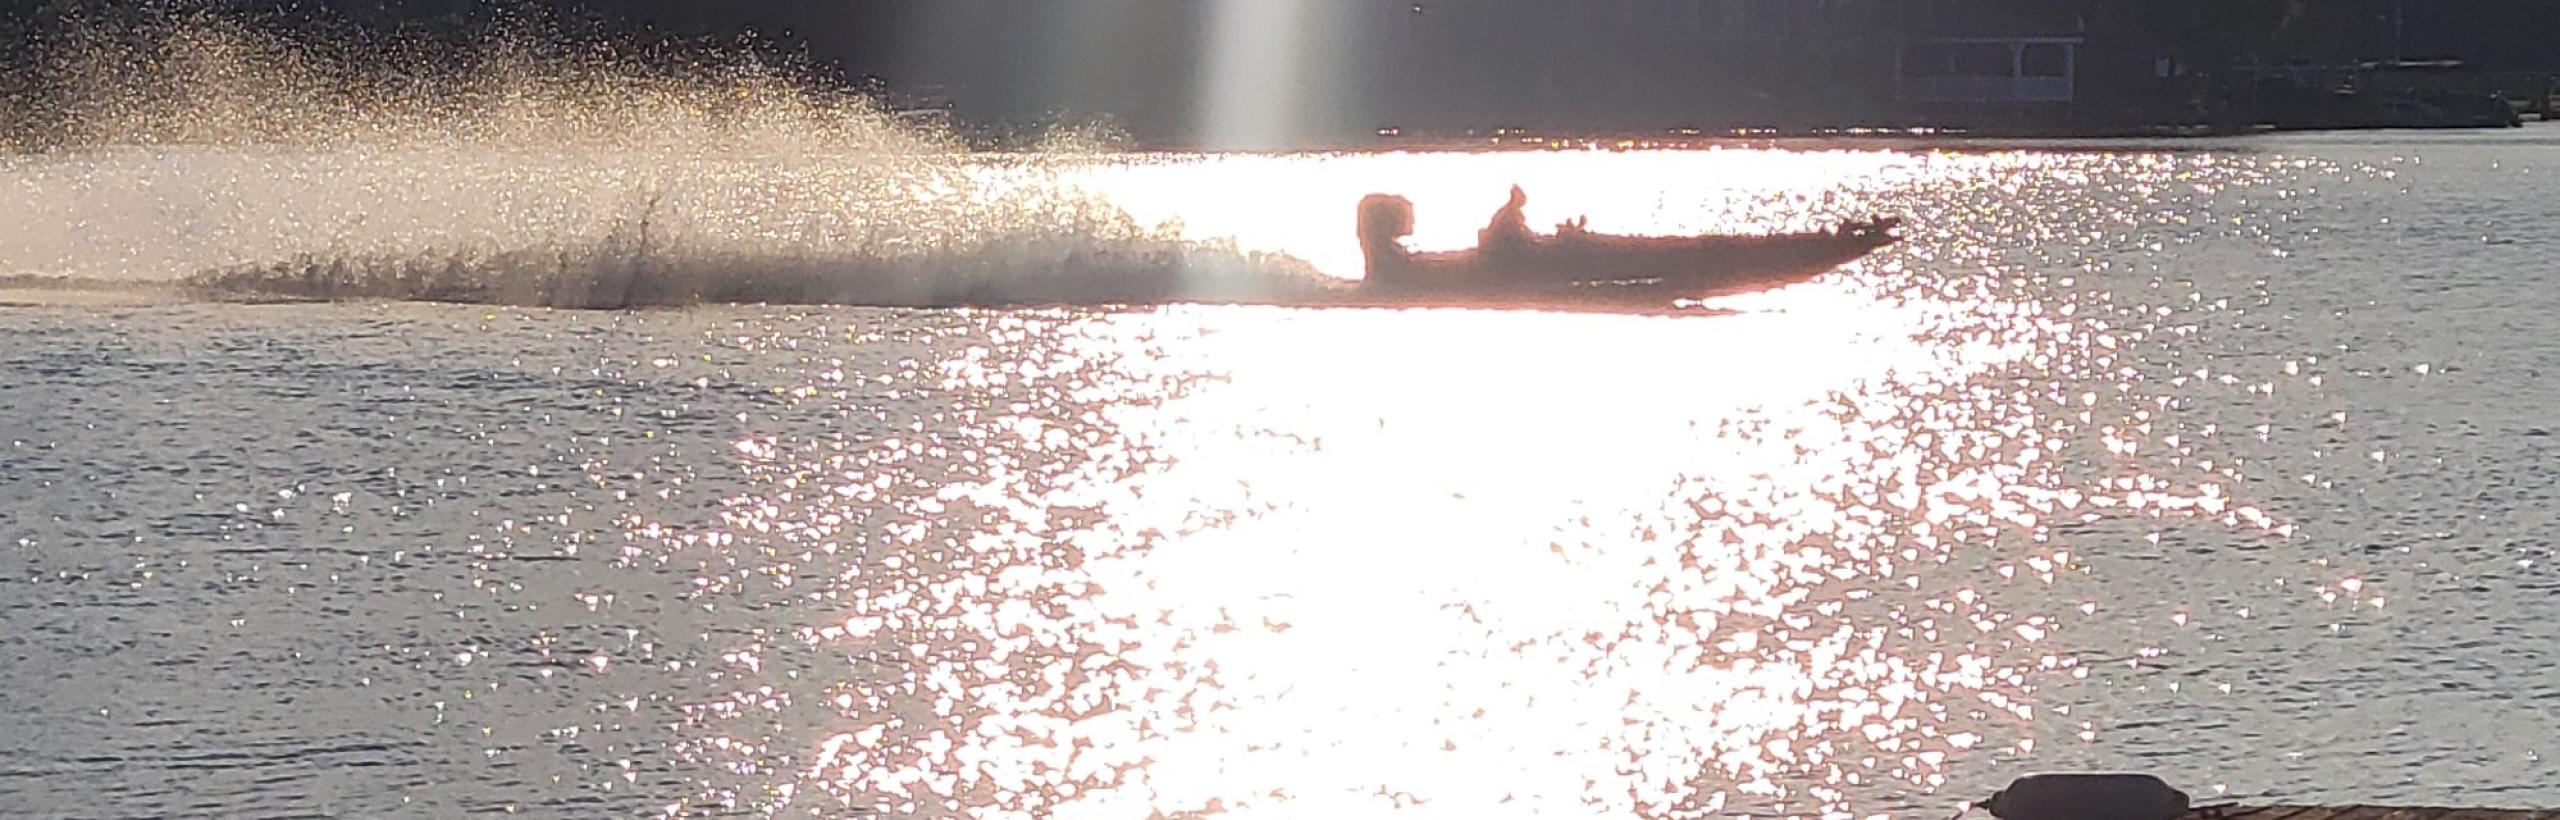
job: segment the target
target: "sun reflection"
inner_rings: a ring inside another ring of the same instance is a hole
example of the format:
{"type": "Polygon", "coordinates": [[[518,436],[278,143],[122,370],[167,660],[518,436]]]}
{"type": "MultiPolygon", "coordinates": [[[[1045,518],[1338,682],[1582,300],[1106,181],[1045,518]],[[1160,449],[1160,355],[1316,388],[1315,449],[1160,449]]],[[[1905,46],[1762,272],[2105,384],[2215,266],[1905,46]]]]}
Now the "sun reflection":
{"type": "MultiPolygon", "coordinates": [[[[2042,251],[2033,236],[1986,241],[1983,225],[2141,245],[2160,227],[2105,208],[2014,214],[2079,189],[2100,160],[2038,155],[1824,155],[1803,187],[1650,210],[1653,225],[1771,223],[1818,200],[1830,211],[1972,212],[1925,222],[1911,245],[1810,285],[1715,304],[1727,314],[1674,318],[1508,312],[1185,308],[1123,313],[946,312],[914,324],[794,317],[713,339],[755,361],[775,418],[824,418],[732,440],[738,484],[708,521],[624,520],[626,564],[691,572],[694,604],[756,611],[753,630],[704,635],[723,693],[687,705],[676,728],[680,758],[723,771],[670,813],[746,804],[771,815],[858,812],[980,817],[1280,816],[1842,815],[1911,809],[1970,769],[2102,735],[2067,695],[2101,663],[2139,665],[2163,650],[2092,659],[2074,636],[2147,615],[2114,610],[2086,555],[2152,549],[2190,523],[2281,540],[2294,526],[2245,496],[2241,465],[2209,446],[2227,428],[2183,419],[2176,372],[2126,357],[2216,304],[2079,289],[2013,257],[2042,251]]],[[[2194,196],[2250,190],[2248,170],[2145,160],[2107,173],[2197,181],[2194,196]]],[[[1309,168],[1350,181],[1359,159],[1242,159],[1245,175],[1309,168]]],[[[2363,583],[2341,573],[2320,594],[2356,596],[2363,583]]],[[[597,654],[587,665],[609,676],[633,660],[597,654]]]]}

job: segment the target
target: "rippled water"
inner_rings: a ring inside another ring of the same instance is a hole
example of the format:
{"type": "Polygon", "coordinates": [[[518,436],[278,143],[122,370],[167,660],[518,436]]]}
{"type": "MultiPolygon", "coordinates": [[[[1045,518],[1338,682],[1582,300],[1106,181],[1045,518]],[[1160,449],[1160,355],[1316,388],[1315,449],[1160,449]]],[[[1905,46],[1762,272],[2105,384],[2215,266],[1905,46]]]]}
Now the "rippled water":
{"type": "Polygon", "coordinates": [[[2553,482],[2560,224],[2550,218],[2560,139],[2533,129],[2497,136],[2376,136],[2067,148],[1132,157],[1076,172],[1134,217],[1344,270],[1355,195],[1398,190],[1420,204],[1419,244],[1461,244],[1513,181],[1528,185],[1536,225],[1588,212],[1596,230],[1776,228],[1869,211],[1908,214],[1910,241],[1819,281],[1688,317],[1246,308],[987,312],[713,307],[621,314],[402,304],[10,308],[0,323],[0,803],[36,816],[410,816],[1437,817],[1797,815],[1929,817],[2029,769],[2154,770],[2206,798],[2559,806],[2560,663],[2553,482]]]}

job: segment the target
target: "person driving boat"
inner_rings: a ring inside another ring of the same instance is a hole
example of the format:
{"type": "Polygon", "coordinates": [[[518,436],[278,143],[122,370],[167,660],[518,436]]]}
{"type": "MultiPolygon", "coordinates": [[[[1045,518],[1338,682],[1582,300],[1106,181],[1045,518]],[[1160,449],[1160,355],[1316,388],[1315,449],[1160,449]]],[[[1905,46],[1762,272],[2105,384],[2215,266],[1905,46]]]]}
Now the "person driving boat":
{"type": "Polygon", "coordinates": [[[1479,248],[1490,250],[1499,247],[1514,247],[1527,244],[1535,240],[1535,235],[1528,226],[1524,210],[1527,199],[1525,192],[1519,185],[1513,185],[1507,204],[1497,211],[1490,223],[1479,234],[1479,248]]]}

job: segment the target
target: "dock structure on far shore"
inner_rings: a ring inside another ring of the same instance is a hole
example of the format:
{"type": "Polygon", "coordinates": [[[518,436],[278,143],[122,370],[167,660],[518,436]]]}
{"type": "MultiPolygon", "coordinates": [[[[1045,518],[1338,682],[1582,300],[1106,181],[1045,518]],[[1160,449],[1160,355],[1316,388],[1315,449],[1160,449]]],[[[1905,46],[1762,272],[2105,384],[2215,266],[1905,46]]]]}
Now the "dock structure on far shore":
{"type": "Polygon", "coordinates": [[[2560,809],[2509,809],[2350,805],[2318,806],[2296,805],[2236,806],[2203,806],[2189,812],[2182,820],[2560,820],[2560,809]]]}

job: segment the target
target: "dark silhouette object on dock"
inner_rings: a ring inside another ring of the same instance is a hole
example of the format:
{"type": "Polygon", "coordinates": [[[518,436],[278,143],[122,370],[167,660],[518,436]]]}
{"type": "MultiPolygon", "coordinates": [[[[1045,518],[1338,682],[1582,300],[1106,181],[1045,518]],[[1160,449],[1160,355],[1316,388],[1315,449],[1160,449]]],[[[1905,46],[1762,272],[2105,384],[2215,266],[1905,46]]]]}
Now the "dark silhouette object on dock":
{"type": "Polygon", "coordinates": [[[2015,781],[1986,800],[1967,805],[1966,814],[1975,808],[1985,809],[2001,820],[2560,820],[2560,811],[2541,809],[2361,805],[2237,804],[2190,805],[2189,796],[2151,775],[2116,773],[2056,773],[2028,775],[2015,781]]]}
{"type": "Polygon", "coordinates": [[[2190,812],[2190,797],[2153,775],[2134,773],[2045,773],[2023,776],[1986,799],[1967,808],[1983,808],[2001,820],[2178,820],[2190,812]]]}
{"type": "Polygon", "coordinates": [[[1358,230],[1366,268],[1362,289],[1374,298],[1421,302],[1478,303],[1558,301],[1663,302],[1769,289],[1810,279],[1898,240],[1899,218],[1883,217],[1840,224],[1827,231],[1761,235],[1631,236],[1595,233],[1587,229],[1587,218],[1561,224],[1553,235],[1531,233],[1522,214],[1527,195],[1515,186],[1510,200],[1480,234],[1479,248],[1444,252],[1413,252],[1402,244],[1413,231],[1413,205],[1405,197],[1373,193],[1359,203],[1358,230]]]}

